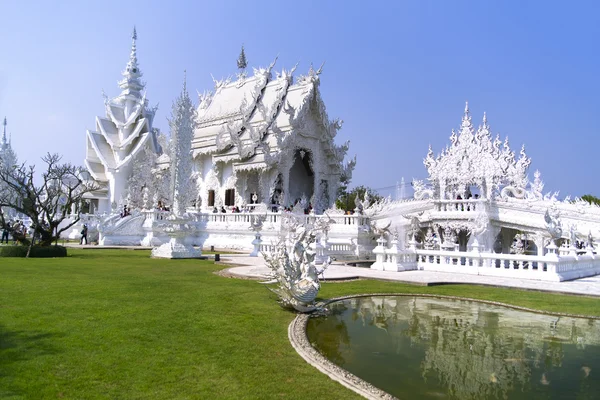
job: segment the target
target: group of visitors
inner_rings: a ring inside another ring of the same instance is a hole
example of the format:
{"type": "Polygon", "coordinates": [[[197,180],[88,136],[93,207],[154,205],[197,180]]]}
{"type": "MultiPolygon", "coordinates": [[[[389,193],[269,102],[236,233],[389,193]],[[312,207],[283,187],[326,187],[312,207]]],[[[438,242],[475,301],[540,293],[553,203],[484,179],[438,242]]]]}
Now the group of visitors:
{"type": "MultiPolygon", "coordinates": [[[[463,211],[470,211],[471,209],[471,205],[467,203],[466,206],[463,204],[458,204],[458,202],[455,206],[456,210],[463,211]]],[[[475,199],[479,199],[479,194],[472,195],[472,194],[469,189],[466,193],[466,199],[469,200],[474,198],[475,199]]],[[[463,198],[460,194],[456,196],[456,200],[463,200],[463,198]]]]}
{"type": "Polygon", "coordinates": [[[28,229],[21,220],[16,220],[13,222],[8,221],[3,224],[2,230],[2,234],[0,244],[4,243],[8,244],[10,235],[13,239],[13,243],[17,244],[25,238],[26,238],[28,229]]]}
{"type": "MultiPolygon", "coordinates": [[[[232,206],[229,212],[232,213],[244,213],[251,212],[250,208],[246,206],[243,206],[241,210],[238,206],[232,206]]],[[[215,213],[226,213],[228,212],[225,206],[221,206],[220,210],[218,207],[214,206],[212,212],[215,213]]]]}

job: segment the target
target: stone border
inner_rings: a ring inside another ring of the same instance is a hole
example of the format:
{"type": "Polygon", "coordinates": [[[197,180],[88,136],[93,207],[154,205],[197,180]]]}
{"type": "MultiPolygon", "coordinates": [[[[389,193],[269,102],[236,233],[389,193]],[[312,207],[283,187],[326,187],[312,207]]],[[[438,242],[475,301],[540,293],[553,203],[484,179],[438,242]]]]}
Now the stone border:
{"type": "Polygon", "coordinates": [[[309,314],[299,314],[290,324],[288,328],[288,337],[293,347],[300,356],[309,364],[344,386],[368,399],[377,400],[375,399],[397,400],[395,397],[379,389],[333,363],[318,352],[310,343],[306,334],[306,329],[307,323],[310,317],[309,314]]]}
{"type": "MultiPolygon", "coordinates": [[[[306,330],[311,314],[298,314],[288,327],[288,337],[292,346],[305,361],[339,383],[368,399],[381,399],[392,400],[397,398],[365,381],[328,360],[311,345],[307,335],[306,330]]],[[[500,306],[512,309],[540,314],[600,320],[600,316],[590,316],[539,310],[493,301],[454,296],[427,294],[389,293],[378,293],[374,294],[361,294],[336,297],[325,301],[323,306],[336,302],[353,298],[383,296],[419,297],[478,302],[485,304],[500,306]]]]}

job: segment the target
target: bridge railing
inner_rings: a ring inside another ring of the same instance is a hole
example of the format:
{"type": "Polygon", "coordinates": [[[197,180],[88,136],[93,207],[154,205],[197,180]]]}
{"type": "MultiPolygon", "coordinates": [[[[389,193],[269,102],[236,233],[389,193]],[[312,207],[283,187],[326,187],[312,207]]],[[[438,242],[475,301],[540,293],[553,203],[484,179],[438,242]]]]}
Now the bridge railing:
{"type": "Polygon", "coordinates": [[[486,201],[485,199],[463,199],[451,200],[446,199],[442,200],[434,200],[434,206],[435,210],[439,212],[471,212],[480,210],[484,205],[486,201]]]}

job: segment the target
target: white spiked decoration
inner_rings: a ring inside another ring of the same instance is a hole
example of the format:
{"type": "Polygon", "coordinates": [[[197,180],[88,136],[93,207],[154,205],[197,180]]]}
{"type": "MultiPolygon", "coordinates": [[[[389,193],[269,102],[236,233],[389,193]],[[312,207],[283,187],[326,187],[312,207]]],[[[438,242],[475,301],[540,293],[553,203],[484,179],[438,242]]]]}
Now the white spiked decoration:
{"type": "Polygon", "coordinates": [[[170,241],[152,250],[152,256],[163,258],[196,258],[201,256],[201,251],[185,243],[185,237],[193,232],[195,223],[185,211],[195,197],[194,187],[196,187],[192,170],[191,142],[196,123],[196,111],[188,93],[185,74],[182,92],[173,104],[172,115],[169,121],[171,132],[171,153],[172,157],[170,169],[171,179],[170,191],[171,195],[171,208],[172,214],[165,220],[166,224],[164,230],[170,238],[170,241]]]}

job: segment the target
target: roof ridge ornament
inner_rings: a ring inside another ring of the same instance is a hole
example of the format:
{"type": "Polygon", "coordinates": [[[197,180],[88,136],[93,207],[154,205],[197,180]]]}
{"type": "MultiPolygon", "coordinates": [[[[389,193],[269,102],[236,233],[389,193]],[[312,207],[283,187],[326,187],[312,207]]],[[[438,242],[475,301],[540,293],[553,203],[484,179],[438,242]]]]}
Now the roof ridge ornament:
{"type": "Polygon", "coordinates": [[[237,60],[237,66],[240,71],[240,73],[244,71],[247,67],[248,64],[247,59],[245,53],[244,45],[242,44],[240,53],[237,60]]]}

